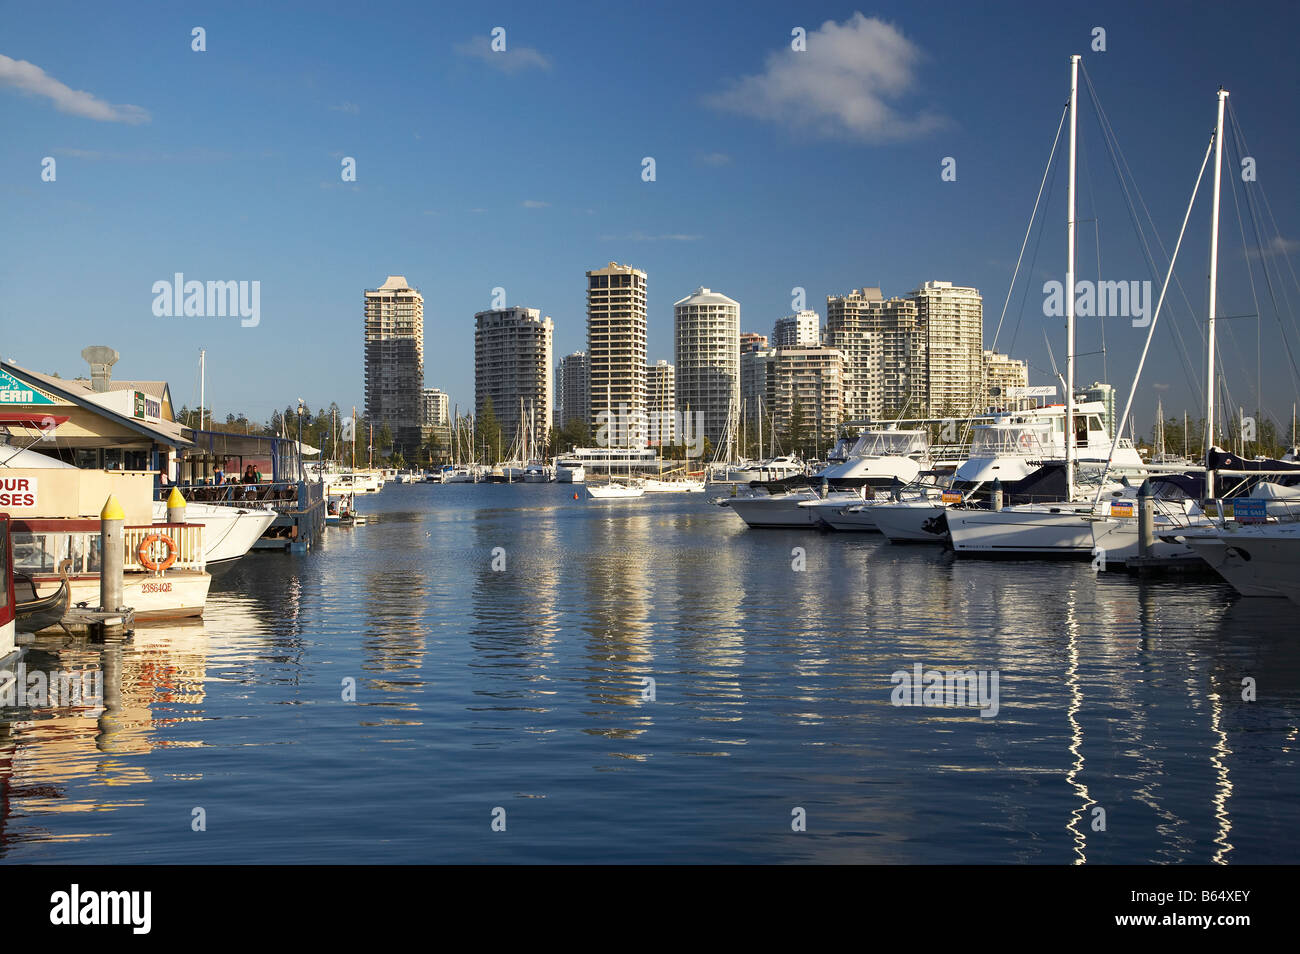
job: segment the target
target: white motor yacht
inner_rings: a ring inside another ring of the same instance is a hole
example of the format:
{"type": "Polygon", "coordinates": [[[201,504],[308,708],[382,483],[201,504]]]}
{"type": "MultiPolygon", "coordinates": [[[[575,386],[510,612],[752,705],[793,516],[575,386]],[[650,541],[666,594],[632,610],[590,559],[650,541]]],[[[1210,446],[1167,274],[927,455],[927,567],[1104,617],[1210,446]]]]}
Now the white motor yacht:
{"type": "Polygon", "coordinates": [[[1182,533],[1182,540],[1245,597],[1283,597],[1300,604],[1300,522],[1239,525],[1231,523],[1218,527],[1198,528],[1182,533]]]}

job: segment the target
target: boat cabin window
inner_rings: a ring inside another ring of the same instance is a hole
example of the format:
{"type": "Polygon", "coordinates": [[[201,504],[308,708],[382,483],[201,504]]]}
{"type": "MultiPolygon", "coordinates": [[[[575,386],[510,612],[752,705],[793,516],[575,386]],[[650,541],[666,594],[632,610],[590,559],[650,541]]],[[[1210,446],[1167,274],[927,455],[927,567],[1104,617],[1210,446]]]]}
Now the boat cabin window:
{"type": "Polygon", "coordinates": [[[1075,415],[1074,420],[1075,442],[1077,446],[1088,446],[1088,421],[1087,417],[1075,415]]]}
{"type": "Polygon", "coordinates": [[[60,531],[47,533],[16,532],[12,534],[15,571],[29,575],[54,574],[58,572],[58,565],[65,558],[72,558],[71,574],[96,573],[100,568],[98,533],[60,531]]]}

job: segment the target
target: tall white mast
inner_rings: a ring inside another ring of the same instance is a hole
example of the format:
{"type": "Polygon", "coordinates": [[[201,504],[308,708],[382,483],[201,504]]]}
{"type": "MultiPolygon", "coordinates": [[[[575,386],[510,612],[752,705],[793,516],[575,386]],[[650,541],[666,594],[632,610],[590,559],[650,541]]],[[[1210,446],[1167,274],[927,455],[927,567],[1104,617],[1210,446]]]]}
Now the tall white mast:
{"type": "Polygon", "coordinates": [[[1211,235],[1207,340],[1206,436],[1205,459],[1207,467],[1205,496],[1212,499],[1215,495],[1215,475],[1208,467],[1214,440],[1216,317],[1217,293],[1217,270],[1222,147],[1225,105],[1228,92],[1220,87],[1218,94],[1217,121],[1215,139],[1215,160],[1211,235]]]}
{"type": "Polygon", "coordinates": [[[1074,382],[1075,360],[1075,267],[1077,122],[1077,86],[1080,55],[1076,54],[1071,56],[1069,163],[1067,226],[1067,260],[1065,298],[1067,326],[1065,432],[1066,500],[1073,500],[1075,483],[1074,476],[1074,382]]]}
{"type": "Polygon", "coordinates": [[[199,418],[199,430],[204,429],[205,384],[205,351],[201,348],[200,355],[200,395],[199,418]]]}

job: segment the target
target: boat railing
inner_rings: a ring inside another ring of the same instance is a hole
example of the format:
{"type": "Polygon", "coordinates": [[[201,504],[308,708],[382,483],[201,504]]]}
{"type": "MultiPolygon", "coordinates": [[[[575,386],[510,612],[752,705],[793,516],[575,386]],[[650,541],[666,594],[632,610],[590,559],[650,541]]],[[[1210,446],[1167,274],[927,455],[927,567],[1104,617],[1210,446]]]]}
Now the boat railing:
{"type": "MultiPolygon", "coordinates": [[[[250,484],[234,483],[216,485],[204,484],[182,484],[176,485],[188,502],[246,507],[268,507],[275,510],[296,509],[299,483],[291,481],[279,481],[250,484]]],[[[170,486],[159,489],[157,499],[165,501],[171,490],[170,486]]]]}
{"type": "MultiPolygon", "coordinates": [[[[60,561],[70,559],[72,576],[98,574],[101,567],[101,525],[98,519],[59,519],[14,520],[11,528],[16,568],[29,575],[55,575],[60,561]]],[[[124,527],[124,571],[146,571],[139,558],[139,548],[145,537],[152,533],[165,534],[171,539],[177,558],[172,567],[179,569],[205,570],[203,524],[151,524],[124,527]]],[[[156,544],[159,557],[166,559],[165,546],[160,539],[156,544]]]]}
{"type": "Polygon", "coordinates": [[[157,555],[150,558],[156,562],[168,559],[174,553],[175,559],[170,568],[204,572],[206,565],[202,524],[176,523],[124,526],[125,555],[123,568],[127,572],[151,572],[141,560],[141,552],[155,551],[157,555]],[[151,540],[148,547],[144,546],[146,540],[151,540]],[[167,547],[166,541],[170,541],[171,546],[167,547]]]}

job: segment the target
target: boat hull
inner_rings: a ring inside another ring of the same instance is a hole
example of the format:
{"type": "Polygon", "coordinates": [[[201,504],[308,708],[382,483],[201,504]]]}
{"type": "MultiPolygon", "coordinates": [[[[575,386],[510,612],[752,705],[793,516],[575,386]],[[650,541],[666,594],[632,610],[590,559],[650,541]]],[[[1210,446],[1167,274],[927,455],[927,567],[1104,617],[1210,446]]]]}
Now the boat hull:
{"type": "Polygon", "coordinates": [[[1086,518],[1091,512],[1091,504],[1025,509],[1009,508],[997,511],[965,510],[948,510],[946,518],[953,549],[958,555],[985,556],[1025,556],[1041,558],[1092,559],[1094,549],[1091,521],[1086,518]]]}
{"type": "Polygon", "coordinates": [[[1284,537],[1257,536],[1243,533],[1222,532],[1203,536],[1188,535],[1185,539],[1189,547],[1200,556],[1244,597],[1286,598],[1294,603],[1300,603],[1300,534],[1291,533],[1284,537]]]}
{"type": "MultiPolygon", "coordinates": [[[[209,573],[195,570],[180,570],[172,569],[160,576],[148,573],[125,573],[123,581],[123,604],[134,609],[136,621],[177,619],[202,616],[212,577],[209,573]]],[[[79,576],[71,579],[71,604],[98,607],[100,598],[100,581],[98,576],[79,576]]],[[[38,595],[48,595],[56,590],[59,583],[58,579],[41,580],[37,579],[38,595]]],[[[57,623],[41,631],[48,632],[57,630],[57,623]]]]}
{"type": "Polygon", "coordinates": [[[903,502],[889,502],[874,508],[873,520],[878,530],[892,542],[946,544],[949,540],[946,517],[947,507],[941,503],[903,502]]]}

